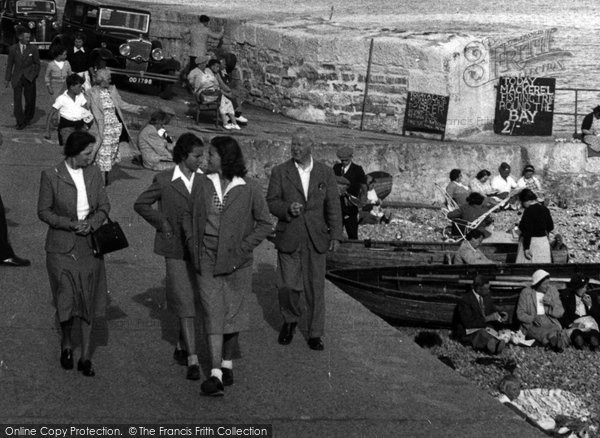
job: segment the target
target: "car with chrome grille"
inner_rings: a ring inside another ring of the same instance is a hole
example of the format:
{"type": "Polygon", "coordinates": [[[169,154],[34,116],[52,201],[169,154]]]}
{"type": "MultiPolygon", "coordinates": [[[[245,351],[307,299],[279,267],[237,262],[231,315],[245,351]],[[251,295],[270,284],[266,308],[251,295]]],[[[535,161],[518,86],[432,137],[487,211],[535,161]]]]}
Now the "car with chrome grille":
{"type": "Polygon", "coordinates": [[[0,49],[4,52],[11,45],[17,43],[17,38],[15,33],[17,25],[28,29],[31,34],[31,44],[37,47],[41,51],[48,50],[51,43],[57,34],[59,26],[57,22],[57,8],[54,0],[0,0],[0,49]]]}
{"type": "Polygon", "coordinates": [[[129,84],[145,91],[158,90],[163,94],[172,83],[179,81],[177,73],[181,66],[179,62],[165,53],[160,42],[149,38],[151,16],[150,12],[142,9],[125,6],[112,2],[101,2],[93,0],[67,0],[64,9],[60,38],[66,46],[70,46],[76,34],[81,33],[85,36],[85,46],[89,49],[104,48],[111,52],[112,56],[107,63],[116,82],[129,84]]]}

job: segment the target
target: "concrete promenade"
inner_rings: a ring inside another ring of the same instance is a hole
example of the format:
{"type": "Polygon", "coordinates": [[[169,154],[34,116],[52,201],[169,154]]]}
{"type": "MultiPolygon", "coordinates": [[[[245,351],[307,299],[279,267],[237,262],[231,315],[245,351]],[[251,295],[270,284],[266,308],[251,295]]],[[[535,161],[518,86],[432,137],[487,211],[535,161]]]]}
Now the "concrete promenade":
{"type": "MultiPolygon", "coordinates": [[[[59,337],[54,323],[43,248],[46,226],[37,219],[36,208],[40,172],[62,160],[54,131],[52,144],[43,139],[43,126],[50,101],[40,80],[38,87],[38,110],[34,126],[16,132],[12,115],[12,89],[1,89],[0,131],[5,139],[0,149],[0,192],[8,212],[9,236],[18,255],[32,259],[31,268],[0,268],[0,424],[66,423],[139,424],[209,424],[222,423],[271,424],[276,437],[332,436],[413,437],[483,437],[540,436],[535,429],[353,300],[327,282],[327,321],[324,353],[311,351],[300,333],[288,347],[279,346],[276,340],[281,321],[278,310],[274,270],[275,251],[267,242],[255,252],[255,270],[251,300],[251,328],[240,336],[245,357],[235,364],[235,383],[220,400],[200,396],[200,383],[185,380],[185,369],[173,363],[171,357],[176,337],[176,324],[164,305],[164,261],[152,253],[153,230],[132,211],[135,198],[151,181],[153,173],[123,162],[108,190],[112,208],[111,217],[121,223],[129,239],[130,248],[105,257],[111,301],[107,321],[100,321],[94,334],[96,348],[93,359],[97,375],[89,379],[74,371],[63,371],[59,364],[59,337]]],[[[269,136],[277,129],[264,112],[250,111],[248,116],[254,123],[239,135],[269,136]]],[[[165,102],[123,92],[125,100],[157,107],[165,102]]],[[[204,376],[210,370],[204,345],[199,346],[204,376]]],[[[186,128],[186,122],[180,122],[179,133],[186,128]]],[[[171,103],[180,110],[183,104],[171,103]]],[[[200,127],[209,132],[209,124],[200,127]]]]}

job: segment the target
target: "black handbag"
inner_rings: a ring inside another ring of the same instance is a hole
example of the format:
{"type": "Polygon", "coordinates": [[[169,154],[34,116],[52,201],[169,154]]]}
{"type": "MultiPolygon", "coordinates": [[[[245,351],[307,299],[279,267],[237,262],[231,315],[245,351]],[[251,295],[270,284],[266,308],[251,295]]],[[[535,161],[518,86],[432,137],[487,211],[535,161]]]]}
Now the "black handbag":
{"type": "Polygon", "coordinates": [[[118,223],[111,221],[109,217],[107,217],[107,222],[91,233],[94,255],[102,255],[123,249],[129,246],[127,239],[122,229],[118,223]]]}

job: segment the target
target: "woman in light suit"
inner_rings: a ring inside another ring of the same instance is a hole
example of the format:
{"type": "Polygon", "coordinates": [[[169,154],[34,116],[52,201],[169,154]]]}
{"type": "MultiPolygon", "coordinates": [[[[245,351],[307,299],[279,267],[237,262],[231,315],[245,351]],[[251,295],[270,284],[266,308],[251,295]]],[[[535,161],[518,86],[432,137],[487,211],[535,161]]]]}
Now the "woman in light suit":
{"type": "Polygon", "coordinates": [[[104,174],[106,186],[108,182],[108,174],[116,162],[120,161],[119,144],[122,133],[127,137],[127,141],[131,141],[132,137],[128,131],[122,111],[140,113],[144,110],[143,106],[135,105],[124,102],[114,85],[110,85],[111,75],[109,69],[99,69],[96,73],[93,87],[86,92],[85,98],[89,103],[91,112],[94,117],[94,123],[90,128],[90,133],[94,135],[97,140],[94,146],[93,155],[94,164],[98,166],[104,174]]]}
{"type": "Polygon", "coordinates": [[[42,172],[38,205],[38,218],[49,225],[45,247],[47,255],[47,267],[53,299],[62,333],[60,363],[64,369],[73,369],[73,355],[71,334],[74,320],[79,318],[81,329],[81,357],[76,368],[87,376],[95,376],[91,361],[90,335],[94,318],[105,316],[107,301],[106,275],[103,257],[94,255],[90,234],[102,225],[109,213],[110,205],[104,186],[102,176],[97,167],[91,166],[93,149],[95,138],[89,132],[73,132],[67,139],[64,149],[65,160],[53,167],[42,172]]]}
{"type": "Polygon", "coordinates": [[[239,332],[247,327],[249,318],[246,302],[252,283],[252,269],[253,251],[272,231],[271,219],[264,196],[258,184],[245,177],[246,170],[242,152],[235,139],[228,137],[216,137],[211,141],[206,176],[201,178],[193,193],[191,209],[184,217],[183,227],[198,277],[199,289],[212,364],[211,376],[201,384],[201,391],[208,395],[223,395],[224,387],[233,384],[232,361],[241,357],[238,340],[239,332]]]}
{"type": "Polygon", "coordinates": [[[139,214],[156,229],[154,252],[165,257],[167,286],[166,294],[167,306],[180,320],[180,338],[173,354],[175,361],[182,365],[187,365],[187,380],[198,380],[200,376],[200,369],[196,351],[195,327],[196,307],[196,275],[183,236],[181,225],[183,212],[187,210],[193,188],[197,186],[202,173],[198,167],[203,163],[204,149],[202,140],[191,133],[185,133],[178,139],[173,152],[173,159],[176,164],[175,168],[158,173],[150,186],[138,198],[134,206],[135,211],[139,214]],[[153,208],[153,204],[158,204],[158,208],[153,208]]]}

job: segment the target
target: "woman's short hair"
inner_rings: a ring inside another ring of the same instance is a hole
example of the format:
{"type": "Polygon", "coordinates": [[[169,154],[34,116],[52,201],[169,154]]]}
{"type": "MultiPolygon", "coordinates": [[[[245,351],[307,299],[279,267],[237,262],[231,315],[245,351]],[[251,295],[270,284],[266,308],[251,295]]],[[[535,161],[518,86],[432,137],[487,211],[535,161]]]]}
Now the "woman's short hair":
{"type": "Polygon", "coordinates": [[[461,170],[459,169],[452,169],[449,174],[450,181],[454,181],[458,180],[461,174],[461,170]]]}
{"type": "Polygon", "coordinates": [[[477,192],[472,192],[467,196],[466,200],[469,205],[481,205],[483,202],[485,198],[483,195],[477,192]]]}
{"type": "Polygon", "coordinates": [[[53,60],[63,53],[67,50],[63,44],[61,43],[55,43],[53,44],[52,44],[49,51],[50,56],[53,60]]]}
{"type": "Polygon", "coordinates": [[[216,59],[213,59],[209,60],[206,66],[207,68],[211,68],[213,65],[218,64],[220,65],[220,61],[216,59]]]}
{"type": "Polygon", "coordinates": [[[534,173],[535,171],[535,169],[533,165],[529,164],[525,166],[522,172],[523,177],[526,174],[524,173],[530,172],[534,173]]]}
{"type": "Polygon", "coordinates": [[[98,85],[99,84],[103,81],[105,80],[110,81],[111,77],[111,74],[109,69],[105,68],[102,68],[98,70],[97,69],[94,80],[94,85],[98,85]]]}
{"type": "Polygon", "coordinates": [[[524,188],[519,194],[519,199],[522,204],[528,201],[533,201],[537,200],[537,195],[531,190],[527,188],[524,188]]]}
{"type": "Polygon", "coordinates": [[[466,239],[469,240],[477,239],[482,237],[484,236],[482,232],[480,230],[476,229],[469,231],[466,235],[466,239]]]}
{"type": "Polygon", "coordinates": [[[155,125],[159,124],[163,124],[167,122],[171,117],[171,115],[162,110],[158,110],[154,112],[153,112],[150,117],[149,124],[155,125]]]}
{"type": "Polygon", "coordinates": [[[237,57],[232,53],[228,53],[224,56],[225,66],[225,70],[229,73],[230,73],[235,69],[237,62],[237,57]]]}
{"type": "Polygon", "coordinates": [[[173,150],[173,161],[177,163],[184,162],[195,147],[201,147],[205,145],[202,140],[194,134],[188,132],[181,135],[178,139],[173,150]]]}
{"type": "Polygon", "coordinates": [[[483,169],[476,174],[476,178],[479,180],[480,180],[486,176],[491,176],[491,174],[487,169],[483,169]]]}
{"type": "Polygon", "coordinates": [[[237,141],[233,137],[227,136],[219,136],[211,139],[211,144],[217,151],[221,160],[221,171],[223,175],[226,178],[230,180],[234,177],[244,177],[247,172],[243,155],[240,147],[237,141]]]}
{"type": "Polygon", "coordinates": [[[73,157],[78,155],[87,148],[90,144],[95,143],[96,139],[93,135],[85,131],[75,131],[69,135],[66,141],[63,152],[66,157],[73,157]]]}
{"type": "Polygon", "coordinates": [[[82,77],[77,74],[73,73],[66,78],[66,84],[67,88],[69,88],[80,84],[84,84],[86,82],[85,81],[82,77]]]}

